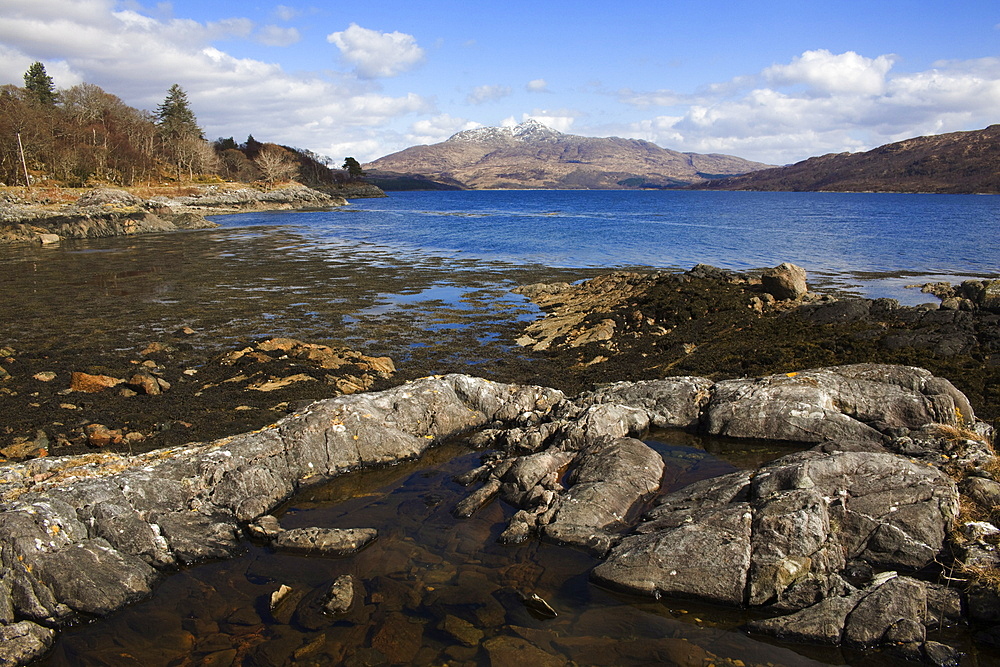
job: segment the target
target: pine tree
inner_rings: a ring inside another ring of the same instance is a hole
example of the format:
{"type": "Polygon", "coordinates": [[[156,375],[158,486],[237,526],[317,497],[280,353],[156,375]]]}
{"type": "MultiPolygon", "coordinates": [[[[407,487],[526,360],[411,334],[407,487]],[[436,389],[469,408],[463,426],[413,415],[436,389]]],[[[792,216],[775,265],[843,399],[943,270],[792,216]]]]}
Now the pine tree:
{"type": "Polygon", "coordinates": [[[357,179],[366,175],[358,161],[353,157],[346,157],[342,169],[346,170],[351,179],[357,179]]]}
{"type": "Polygon", "coordinates": [[[44,65],[36,60],[28,69],[23,76],[26,90],[30,92],[37,100],[43,104],[51,106],[55,104],[57,97],[54,87],[54,83],[52,79],[46,72],[44,65]]]}
{"type": "Polygon", "coordinates": [[[203,131],[198,125],[195,115],[191,108],[185,91],[178,84],[174,84],[169,88],[166,98],[157,108],[155,115],[158,125],[165,136],[173,138],[192,136],[203,138],[203,131]]]}

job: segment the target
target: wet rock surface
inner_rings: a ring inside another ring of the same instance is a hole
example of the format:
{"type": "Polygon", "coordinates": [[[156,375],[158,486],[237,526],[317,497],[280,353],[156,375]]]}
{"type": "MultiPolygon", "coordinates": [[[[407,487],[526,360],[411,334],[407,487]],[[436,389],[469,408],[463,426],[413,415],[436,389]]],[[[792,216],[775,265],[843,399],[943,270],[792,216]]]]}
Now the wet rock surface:
{"type": "Polygon", "coordinates": [[[804,291],[805,277],[799,266],[785,265],[755,273],[741,273],[700,265],[686,272],[649,274],[617,273],[572,285],[560,283],[532,285],[519,290],[546,311],[546,316],[530,324],[518,343],[565,367],[574,385],[555,384],[572,393],[608,381],[657,379],[666,376],[700,376],[715,379],[762,376],[814,367],[859,363],[888,363],[926,368],[936,376],[950,378],[987,420],[1000,417],[1000,315],[991,296],[995,281],[968,281],[956,287],[943,282],[924,290],[948,298],[952,293],[968,295],[959,310],[944,302],[909,308],[891,299],[865,299],[804,291]],[[776,288],[779,276],[794,287],[776,288]]]}
{"type": "MultiPolygon", "coordinates": [[[[3,536],[2,559],[12,618],[55,628],[81,615],[103,615],[148,595],[159,572],[153,567],[234,555],[238,534],[247,523],[264,515],[300,487],[362,466],[416,457],[438,440],[495,420],[503,422],[527,411],[547,412],[563,395],[555,390],[501,385],[465,376],[451,376],[409,384],[383,393],[363,394],[317,403],[263,431],[207,443],[131,457],[108,455],[42,459],[3,468],[0,532],[3,536]],[[133,526],[137,535],[123,536],[123,526],[133,526]],[[114,546],[99,534],[119,535],[114,546]]],[[[358,549],[374,537],[371,531],[332,531],[309,529],[277,532],[276,546],[307,551],[334,551],[338,556],[358,549]]],[[[35,645],[44,633],[24,631],[24,641],[35,645]]]]}

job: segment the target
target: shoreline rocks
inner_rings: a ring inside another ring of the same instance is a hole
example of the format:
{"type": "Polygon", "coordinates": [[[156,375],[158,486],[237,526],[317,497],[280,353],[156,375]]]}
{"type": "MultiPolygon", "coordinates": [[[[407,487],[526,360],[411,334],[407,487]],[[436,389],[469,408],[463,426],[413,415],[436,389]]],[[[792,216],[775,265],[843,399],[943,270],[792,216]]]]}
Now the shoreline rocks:
{"type": "Polygon", "coordinates": [[[466,478],[484,488],[472,512],[498,496],[518,507],[501,539],[517,542],[533,535],[590,551],[604,561],[591,574],[595,583],[650,596],[693,596],[710,602],[764,608],[786,620],[751,626],[755,631],[863,646],[904,644],[916,655],[945,650],[926,641],[927,607],[961,607],[950,592],[913,576],[937,561],[945,562],[959,503],[958,486],[942,470],[975,469],[993,456],[987,442],[991,429],[976,420],[963,397],[949,382],[916,368],[870,364],[816,369],[766,378],[713,382],[699,377],[617,384],[570,400],[557,390],[534,386],[505,385],[461,375],[428,378],[376,393],[362,393],[319,401],[261,430],[219,440],[130,456],[103,454],[34,460],[0,468],[0,612],[0,623],[19,664],[44,652],[59,628],[82,615],[103,615],[150,594],[157,580],[177,565],[233,555],[245,530],[269,540],[278,548],[343,555],[366,545],[375,532],[310,528],[286,531],[267,513],[302,488],[358,468],[412,458],[449,436],[486,427],[473,441],[500,450],[466,478]],[[793,433],[815,433],[818,446],[762,466],[691,485],[657,497],[666,478],[663,458],[638,439],[651,424],[706,428],[718,410],[737,420],[746,401],[753,437],[788,438],[787,420],[806,419],[793,433]],[[750,400],[761,386],[778,392],[757,403],[750,400]],[[758,419],[757,414],[775,409],[775,419],[758,419]]]}
{"type": "Polygon", "coordinates": [[[383,464],[418,456],[433,443],[487,423],[509,421],[526,412],[546,413],[563,395],[546,388],[503,385],[465,376],[448,376],[423,380],[375,394],[360,394],[319,401],[263,430],[207,443],[154,451],[139,456],[101,455],[41,459],[0,467],[0,564],[0,611],[0,623],[11,640],[4,646],[20,663],[36,658],[51,645],[51,632],[84,614],[105,614],[147,595],[163,569],[208,558],[230,557],[237,547],[238,535],[248,523],[262,516],[302,487],[363,466],[383,464]]]}
{"type": "MultiPolygon", "coordinates": [[[[529,425],[483,432],[481,444],[506,451],[476,474],[486,489],[498,479],[500,497],[519,508],[500,539],[520,541],[532,536],[587,549],[603,560],[590,575],[596,584],[638,595],[688,598],[781,614],[773,620],[751,624],[750,630],[786,638],[869,648],[904,645],[910,657],[949,652],[949,648],[926,640],[926,631],[946,618],[956,623],[965,600],[960,592],[915,577],[944,563],[958,569],[976,563],[983,553],[958,541],[953,530],[959,516],[959,488],[951,477],[993,465],[992,428],[976,419],[966,399],[949,382],[918,368],[862,364],[716,383],[694,377],[618,384],[558,405],[546,418],[529,425]],[[685,486],[644,505],[654,493],[640,483],[648,471],[654,481],[664,474],[640,456],[655,452],[635,437],[667,414],[697,415],[676,420],[689,428],[739,437],[816,443],[812,449],[782,457],[755,470],[741,471],[685,486]],[[595,451],[630,443],[635,453],[614,452],[615,465],[595,468],[590,461],[595,451]],[[720,412],[749,427],[718,429],[720,412]],[[758,387],[780,388],[765,398],[754,395],[758,387]],[[948,607],[949,613],[924,613],[933,605],[948,607]],[[564,527],[558,520],[569,508],[572,518],[564,527]],[[595,478],[601,492],[589,496],[595,478]],[[606,507],[622,498],[610,513],[606,507]]],[[[993,533],[989,526],[971,536],[993,533]]]]}
{"type": "Polygon", "coordinates": [[[71,204],[56,207],[34,203],[21,203],[8,197],[0,201],[0,243],[36,242],[45,245],[57,244],[61,238],[95,238],[157,232],[212,228],[219,226],[205,219],[203,215],[294,208],[324,208],[346,205],[344,197],[328,194],[298,184],[266,191],[245,187],[198,186],[191,194],[169,196],[157,195],[147,200],[124,190],[109,188],[97,188],[86,191],[71,204]]]}

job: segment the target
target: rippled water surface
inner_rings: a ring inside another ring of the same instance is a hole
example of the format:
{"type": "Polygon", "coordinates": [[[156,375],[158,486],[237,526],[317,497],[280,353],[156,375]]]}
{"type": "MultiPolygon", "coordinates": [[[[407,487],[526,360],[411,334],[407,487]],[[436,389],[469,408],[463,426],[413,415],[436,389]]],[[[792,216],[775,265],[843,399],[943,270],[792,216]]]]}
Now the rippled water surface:
{"type": "MultiPolygon", "coordinates": [[[[700,262],[740,270],[774,266],[786,260],[803,266],[814,280],[874,297],[890,296],[907,303],[925,302],[928,298],[904,285],[935,280],[995,275],[1000,267],[1000,196],[861,193],[811,193],[628,191],[473,191],[469,192],[402,192],[385,199],[356,201],[344,211],[283,215],[283,223],[305,225],[318,248],[360,242],[383,244],[402,254],[427,253],[459,259],[476,259],[572,268],[639,267],[687,269],[700,262]]],[[[249,215],[221,220],[225,224],[242,225],[255,219],[249,215]]]]}

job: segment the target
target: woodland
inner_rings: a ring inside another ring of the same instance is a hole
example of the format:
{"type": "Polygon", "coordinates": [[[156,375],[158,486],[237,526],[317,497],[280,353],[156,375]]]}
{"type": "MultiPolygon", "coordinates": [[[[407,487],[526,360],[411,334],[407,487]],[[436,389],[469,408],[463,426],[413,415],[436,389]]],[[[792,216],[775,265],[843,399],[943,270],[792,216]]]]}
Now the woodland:
{"type": "Polygon", "coordinates": [[[134,108],[95,84],[83,83],[57,91],[43,64],[36,61],[24,74],[24,86],[0,85],[0,186],[29,186],[84,187],[107,184],[127,187],[178,182],[205,182],[234,181],[270,185],[292,179],[311,186],[336,186],[363,176],[355,159],[347,158],[342,169],[332,168],[333,160],[309,150],[256,141],[252,135],[240,144],[233,137],[206,140],[185,92],[177,83],[169,88],[162,103],[152,112],[134,108]]]}

